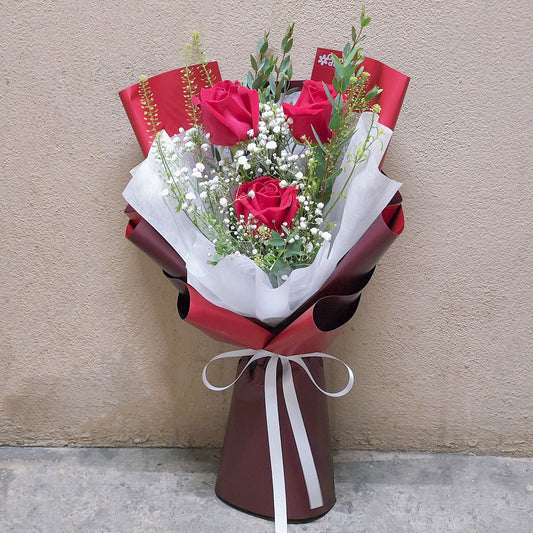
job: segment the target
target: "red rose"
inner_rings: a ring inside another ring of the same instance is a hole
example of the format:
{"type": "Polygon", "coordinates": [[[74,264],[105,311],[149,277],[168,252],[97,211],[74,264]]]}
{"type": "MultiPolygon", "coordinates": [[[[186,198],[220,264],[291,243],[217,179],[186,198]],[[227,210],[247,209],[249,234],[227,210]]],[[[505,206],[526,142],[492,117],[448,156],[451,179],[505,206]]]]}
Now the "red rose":
{"type": "Polygon", "coordinates": [[[239,82],[232,82],[227,80],[218,82],[210,88],[201,88],[200,97],[193,97],[193,103],[201,108],[202,114],[202,121],[206,130],[210,135],[210,140],[215,144],[221,146],[232,146],[248,138],[248,131],[253,130],[256,135],[258,131],[259,111],[259,97],[257,91],[241,86],[239,82]]]}
{"type": "Polygon", "coordinates": [[[281,234],[282,225],[285,221],[289,227],[300,206],[297,197],[296,187],[292,186],[282,188],[276,178],[264,176],[240,185],[234,196],[234,206],[238,220],[243,214],[245,222],[249,222],[249,214],[253,215],[252,219],[258,226],[263,225],[281,234]]]}
{"type": "MultiPolygon", "coordinates": [[[[309,142],[316,143],[316,138],[313,132],[312,126],[317,134],[321,142],[329,142],[332,133],[328,126],[331,118],[332,106],[328,98],[322,83],[316,81],[308,80],[304,82],[302,90],[295,105],[283,103],[283,108],[285,115],[293,120],[291,127],[291,131],[294,137],[302,143],[305,137],[309,142]]],[[[327,85],[333,98],[337,97],[337,93],[331,85],[327,85]]]]}

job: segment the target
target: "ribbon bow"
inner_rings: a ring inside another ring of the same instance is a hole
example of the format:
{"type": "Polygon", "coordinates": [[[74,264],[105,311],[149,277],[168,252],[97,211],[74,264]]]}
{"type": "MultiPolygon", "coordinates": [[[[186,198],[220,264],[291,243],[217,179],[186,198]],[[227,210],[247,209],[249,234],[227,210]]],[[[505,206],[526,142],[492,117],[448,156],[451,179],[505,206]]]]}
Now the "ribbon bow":
{"type": "Polygon", "coordinates": [[[272,477],[275,526],[275,533],[287,533],[287,517],[285,481],[277,396],[276,377],[278,362],[282,364],[282,380],[283,394],[303,473],[311,510],[323,506],[323,498],[317,471],[295,389],[290,362],[297,364],[305,371],[316,388],[328,397],[341,397],[350,391],[354,383],[354,375],[350,367],[340,359],[327,354],[318,352],[289,356],[285,356],[264,350],[241,349],[222,353],[212,358],[202,371],[202,379],[205,386],[214,391],[223,391],[233,386],[253,362],[263,358],[269,358],[265,372],[264,386],[267,429],[272,477]],[[324,390],[317,384],[305,362],[302,357],[318,357],[332,359],[343,364],[347,370],[349,377],[347,385],[340,392],[329,392],[324,390]],[[207,378],[207,369],[210,364],[220,359],[248,356],[252,356],[235,380],[228,385],[220,387],[212,385],[207,378]]]}

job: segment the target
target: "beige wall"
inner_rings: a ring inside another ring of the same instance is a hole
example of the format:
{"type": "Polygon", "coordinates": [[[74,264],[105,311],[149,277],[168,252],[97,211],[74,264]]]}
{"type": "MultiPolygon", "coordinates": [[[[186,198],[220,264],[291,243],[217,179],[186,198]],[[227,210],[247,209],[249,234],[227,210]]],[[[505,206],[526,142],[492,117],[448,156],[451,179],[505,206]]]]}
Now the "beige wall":
{"type": "MultiPolygon", "coordinates": [[[[353,2],[296,1],[270,2],[214,2],[32,0],[3,2],[0,8],[1,91],[0,260],[0,443],[62,445],[220,445],[230,394],[206,391],[200,380],[202,366],[225,347],[178,320],[175,310],[176,293],[151,261],[123,238],[125,222],[121,192],[141,154],[116,92],[136,81],[139,74],[153,75],[182,65],[182,50],[193,30],[200,30],[211,59],[217,59],[226,78],[242,78],[250,53],[263,29],[269,27],[278,42],[288,21],[296,20],[295,77],[308,77],[316,46],[342,46],[360,10],[353,2]]],[[[422,450],[464,450],[476,453],[533,454],[531,312],[531,101],[531,10],[525,1],[367,1],[367,13],[374,17],[366,52],[413,77],[385,165],[387,173],[403,182],[407,229],[378,267],[357,314],[330,352],[343,358],[355,371],[359,382],[350,396],[330,402],[336,446],[343,448],[422,450]]],[[[218,378],[227,379],[234,373],[230,363],[218,378]]]]}

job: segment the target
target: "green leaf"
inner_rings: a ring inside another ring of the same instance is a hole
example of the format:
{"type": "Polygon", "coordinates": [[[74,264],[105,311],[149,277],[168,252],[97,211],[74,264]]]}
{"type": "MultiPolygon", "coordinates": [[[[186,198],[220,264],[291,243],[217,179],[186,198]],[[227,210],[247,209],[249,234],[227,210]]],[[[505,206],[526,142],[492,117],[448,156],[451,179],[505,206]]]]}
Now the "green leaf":
{"type": "Polygon", "coordinates": [[[255,58],[251,53],[250,56],[250,62],[253,70],[256,72],[258,71],[258,66],[257,62],[255,58]]]}
{"type": "Polygon", "coordinates": [[[337,113],[332,114],[329,125],[330,130],[337,130],[341,127],[342,119],[342,114],[337,112],[337,113]]]}
{"type": "Polygon", "coordinates": [[[350,52],[352,48],[352,46],[350,43],[346,43],[346,44],[343,50],[343,58],[347,57],[350,52]]]}
{"type": "MultiPolygon", "coordinates": [[[[292,64],[291,64],[288,69],[286,75],[288,80],[291,80],[292,78],[293,71],[292,64]]],[[[296,89],[295,91],[292,92],[296,92],[296,89]]]]}
{"type": "Polygon", "coordinates": [[[337,169],[329,174],[326,181],[324,189],[324,203],[326,204],[330,201],[333,185],[334,183],[336,178],[340,173],[341,169],[337,169]]]}
{"type": "Polygon", "coordinates": [[[357,39],[357,31],[355,27],[353,25],[351,30],[352,36],[352,40],[354,43],[357,39]]]}
{"type": "Polygon", "coordinates": [[[332,106],[333,107],[335,107],[335,101],[332,96],[329,89],[324,81],[322,81],[322,82],[326,95],[332,106]]]}
{"type": "Polygon", "coordinates": [[[355,46],[348,52],[348,54],[343,54],[345,66],[347,64],[351,64],[355,58],[359,49],[359,47],[355,46]]]}
{"type": "Polygon", "coordinates": [[[362,28],[367,26],[371,21],[371,18],[369,17],[365,18],[361,21],[361,26],[362,28]]]}
{"type": "Polygon", "coordinates": [[[273,72],[276,63],[276,59],[273,60],[275,61],[270,61],[270,62],[267,66],[264,71],[265,75],[268,76],[273,72]]]}
{"type": "Polygon", "coordinates": [[[285,54],[289,53],[292,48],[293,44],[293,40],[292,38],[282,45],[282,52],[285,54]]]}
{"type": "Polygon", "coordinates": [[[276,82],[273,73],[271,73],[269,79],[269,85],[271,93],[271,94],[275,96],[276,92],[276,82]]]}
{"type": "Polygon", "coordinates": [[[283,89],[283,85],[282,83],[278,83],[276,87],[274,97],[274,99],[276,102],[280,100],[282,91],[283,89]]]}
{"type": "Polygon", "coordinates": [[[290,56],[286,56],[281,63],[279,71],[282,73],[286,71],[290,65],[291,63],[291,61],[290,56]]]}
{"type": "Polygon", "coordinates": [[[344,66],[339,59],[335,54],[331,55],[334,64],[335,66],[335,76],[339,78],[340,80],[343,76],[344,72],[344,66]]]}
{"type": "Polygon", "coordinates": [[[270,270],[271,274],[275,275],[279,274],[284,270],[289,270],[290,268],[288,264],[284,261],[281,259],[277,259],[273,265],[270,270]]]}
{"type": "Polygon", "coordinates": [[[375,86],[365,95],[364,100],[367,102],[369,102],[379,94],[382,92],[382,88],[381,90],[378,86],[375,86]]]}
{"type": "Polygon", "coordinates": [[[300,256],[304,255],[304,253],[300,251],[288,251],[285,253],[285,257],[288,258],[294,257],[296,256],[300,256]]]}
{"type": "Polygon", "coordinates": [[[248,71],[246,83],[246,87],[250,89],[254,88],[253,87],[253,83],[254,83],[252,72],[248,71]]]}
{"type": "Polygon", "coordinates": [[[336,91],[340,94],[344,94],[347,90],[349,86],[350,82],[350,76],[343,78],[340,91],[336,91]]]}
{"type": "Polygon", "coordinates": [[[281,236],[278,232],[272,230],[270,239],[267,240],[266,243],[267,246],[282,247],[286,246],[286,242],[281,236]]]}
{"type": "Polygon", "coordinates": [[[268,40],[270,32],[265,32],[264,37],[259,40],[258,45],[258,51],[261,56],[264,56],[268,49],[269,45],[268,40]]]}
{"type": "MultiPolygon", "coordinates": [[[[326,150],[317,133],[313,125],[311,123],[311,127],[316,141],[321,148],[323,152],[326,152],[326,150]]],[[[320,165],[320,158],[315,156],[315,158],[319,160],[319,167],[320,165]]]]}

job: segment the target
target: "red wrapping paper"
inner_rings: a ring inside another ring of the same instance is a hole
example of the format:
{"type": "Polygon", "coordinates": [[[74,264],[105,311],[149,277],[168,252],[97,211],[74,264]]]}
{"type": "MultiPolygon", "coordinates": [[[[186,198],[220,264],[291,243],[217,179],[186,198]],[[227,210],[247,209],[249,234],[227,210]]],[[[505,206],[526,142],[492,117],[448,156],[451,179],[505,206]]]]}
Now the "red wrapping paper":
{"type": "MultiPolygon", "coordinates": [[[[209,302],[194,289],[182,282],[186,279],[186,271],[177,268],[185,264],[178,253],[143,219],[136,225],[130,220],[127,227],[126,236],[166,271],[179,289],[178,308],[181,317],[213,338],[240,346],[258,349],[262,348],[274,351],[267,343],[273,341],[275,335],[288,334],[285,330],[323,298],[359,295],[369,280],[378,261],[403,229],[403,211],[401,205],[401,195],[397,193],[379,217],[350,251],[345,255],[319,292],[277,327],[272,328],[217,306],[209,302]],[[244,334],[246,327],[250,330],[244,334]]],[[[334,314],[325,313],[324,317],[317,315],[319,324],[334,314]]],[[[282,355],[292,355],[305,352],[293,351],[282,355]]],[[[323,351],[322,347],[315,347],[309,351],[323,351]]],[[[328,299],[329,305],[333,306],[334,299],[328,299]]],[[[308,315],[308,319],[313,322],[314,318],[308,315]]]]}
{"type": "MultiPolygon", "coordinates": [[[[177,133],[180,127],[188,128],[193,125],[187,112],[185,90],[183,75],[185,69],[181,68],[160,74],[149,78],[148,82],[157,106],[160,124],[157,128],[158,131],[164,129],[171,136],[177,133]]],[[[145,157],[149,152],[153,139],[151,132],[147,130],[148,126],[141,103],[141,97],[139,93],[139,82],[119,92],[120,98],[145,157]]],[[[190,66],[192,77],[199,88],[208,86],[205,74],[200,65],[190,66]]],[[[217,62],[207,63],[207,67],[211,72],[215,82],[222,80],[217,62]]]]}

